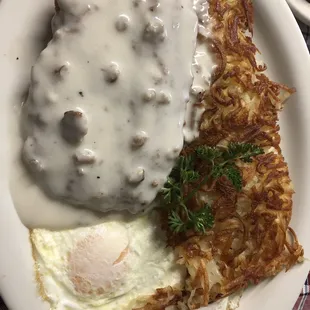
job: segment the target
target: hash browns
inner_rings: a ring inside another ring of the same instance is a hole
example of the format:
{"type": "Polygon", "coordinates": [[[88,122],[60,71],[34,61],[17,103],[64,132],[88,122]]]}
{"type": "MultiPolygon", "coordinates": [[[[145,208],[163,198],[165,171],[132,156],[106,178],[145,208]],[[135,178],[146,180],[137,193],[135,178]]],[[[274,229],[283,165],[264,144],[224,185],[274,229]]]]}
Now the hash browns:
{"type": "MultiPolygon", "coordinates": [[[[179,238],[169,233],[169,243],[174,247],[178,257],[178,263],[186,266],[188,273],[186,285],[182,291],[170,287],[158,290],[156,294],[141,300],[140,310],[158,310],[174,304],[177,309],[196,309],[247,287],[251,283],[256,284],[268,277],[274,276],[284,269],[287,270],[297,263],[302,261],[303,251],[293,230],[289,227],[292,211],[292,201],[293,189],[287,166],[281,152],[278,119],[278,115],[286,99],[296,90],[271,81],[264,73],[266,65],[257,63],[255,55],[258,51],[252,40],[254,19],[252,0],[210,0],[209,13],[212,25],[212,39],[200,36],[200,40],[204,40],[217,56],[219,64],[213,75],[211,87],[208,92],[202,93],[197,104],[204,107],[205,111],[201,119],[199,138],[190,145],[184,146],[183,154],[191,153],[197,145],[226,146],[229,142],[252,143],[264,148],[265,154],[257,156],[252,163],[246,165],[238,163],[243,179],[243,190],[239,194],[223,176],[216,184],[209,184],[202,189],[200,194],[201,200],[208,196],[215,218],[215,226],[204,235],[191,232],[179,238]]],[[[202,207],[201,201],[193,200],[190,207],[196,210],[202,207]]]]}

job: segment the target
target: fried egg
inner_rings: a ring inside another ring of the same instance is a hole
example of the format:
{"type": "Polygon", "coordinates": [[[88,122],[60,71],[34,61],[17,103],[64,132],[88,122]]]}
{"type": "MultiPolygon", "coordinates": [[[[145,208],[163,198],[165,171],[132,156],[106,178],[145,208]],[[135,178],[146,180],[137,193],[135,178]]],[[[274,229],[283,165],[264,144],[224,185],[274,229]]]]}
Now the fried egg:
{"type": "Polygon", "coordinates": [[[184,269],[176,264],[175,257],[173,250],[166,246],[165,235],[158,226],[159,221],[155,213],[130,220],[115,218],[95,226],[62,231],[52,231],[41,229],[36,229],[31,232],[31,240],[33,245],[39,282],[42,296],[50,302],[53,310],[78,310],[83,309],[112,310],[131,309],[139,297],[153,294],[157,288],[172,286],[178,287],[183,285],[184,269]]]}

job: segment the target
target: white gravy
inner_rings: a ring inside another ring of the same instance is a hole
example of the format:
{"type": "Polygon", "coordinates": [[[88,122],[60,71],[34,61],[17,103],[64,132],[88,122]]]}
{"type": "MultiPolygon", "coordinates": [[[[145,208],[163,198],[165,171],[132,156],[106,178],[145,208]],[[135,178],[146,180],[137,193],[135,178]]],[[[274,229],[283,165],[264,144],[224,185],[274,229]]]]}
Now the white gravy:
{"type": "Polygon", "coordinates": [[[209,86],[210,73],[214,64],[203,42],[199,42],[195,53],[197,30],[197,14],[200,21],[199,29],[204,26],[201,21],[196,0],[193,5],[188,0],[113,0],[113,5],[107,0],[59,0],[61,11],[55,15],[53,22],[53,39],[42,53],[32,71],[29,97],[22,110],[23,122],[21,138],[18,130],[12,132],[14,157],[11,172],[10,186],[14,204],[23,223],[28,227],[58,229],[99,223],[106,214],[71,206],[76,205],[99,211],[116,211],[127,210],[134,214],[147,208],[165,182],[183,145],[184,136],[187,142],[197,137],[199,120],[201,113],[194,105],[197,87],[206,90],[209,86]],[[23,160],[34,178],[26,171],[20,157],[21,152],[23,160]],[[189,94],[194,76],[194,83],[190,96],[189,94]],[[189,101],[188,105],[185,113],[185,104],[189,101]]]}
{"type": "Polygon", "coordinates": [[[208,12],[209,7],[208,0],[194,0],[193,3],[198,19],[198,34],[194,59],[192,66],[193,82],[190,93],[190,99],[187,104],[186,111],[185,124],[183,130],[184,139],[188,144],[199,137],[199,126],[201,117],[204,111],[203,107],[196,104],[200,95],[204,92],[209,90],[211,83],[211,75],[216,66],[216,62],[213,55],[209,50],[206,40],[211,36],[210,18],[208,12]]]}

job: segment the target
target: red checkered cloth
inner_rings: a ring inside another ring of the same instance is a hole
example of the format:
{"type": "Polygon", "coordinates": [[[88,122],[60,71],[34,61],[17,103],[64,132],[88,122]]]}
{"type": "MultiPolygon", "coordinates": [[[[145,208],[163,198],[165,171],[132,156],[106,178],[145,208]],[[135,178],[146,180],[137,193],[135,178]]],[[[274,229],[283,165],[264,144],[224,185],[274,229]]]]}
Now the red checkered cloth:
{"type": "MultiPolygon", "coordinates": [[[[293,309],[294,310],[310,310],[310,272],[306,281],[302,291],[293,309]]],[[[310,53],[310,27],[305,25],[300,22],[298,22],[299,25],[306,41],[309,51],[310,53]]],[[[0,296],[0,310],[8,310],[3,301],[0,296]]],[[[266,310],[270,310],[268,309],[263,309],[266,310]]]]}
{"type": "Polygon", "coordinates": [[[299,297],[293,309],[294,310],[310,310],[310,272],[304,286],[302,292],[299,297]]]}

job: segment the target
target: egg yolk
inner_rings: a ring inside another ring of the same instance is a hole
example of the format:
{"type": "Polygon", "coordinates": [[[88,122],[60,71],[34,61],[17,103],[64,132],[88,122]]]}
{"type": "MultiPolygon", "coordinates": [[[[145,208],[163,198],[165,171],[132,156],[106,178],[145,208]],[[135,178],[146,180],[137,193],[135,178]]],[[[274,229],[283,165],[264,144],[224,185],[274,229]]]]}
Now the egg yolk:
{"type": "Polygon", "coordinates": [[[68,255],[68,276],[74,287],[75,291],[81,295],[89,296],[90,295],[108,295],[115,292],[116,288],[121,285],[122,281],[126,275],[129,266],[125,263],[129,252],[129,242],[127,232],[125,228],[121,229],[118,226],[116,231],[105,229],[99,233],[97,231],[92,234],[87,235],[76,243],[75,247],[68,255]]]}

